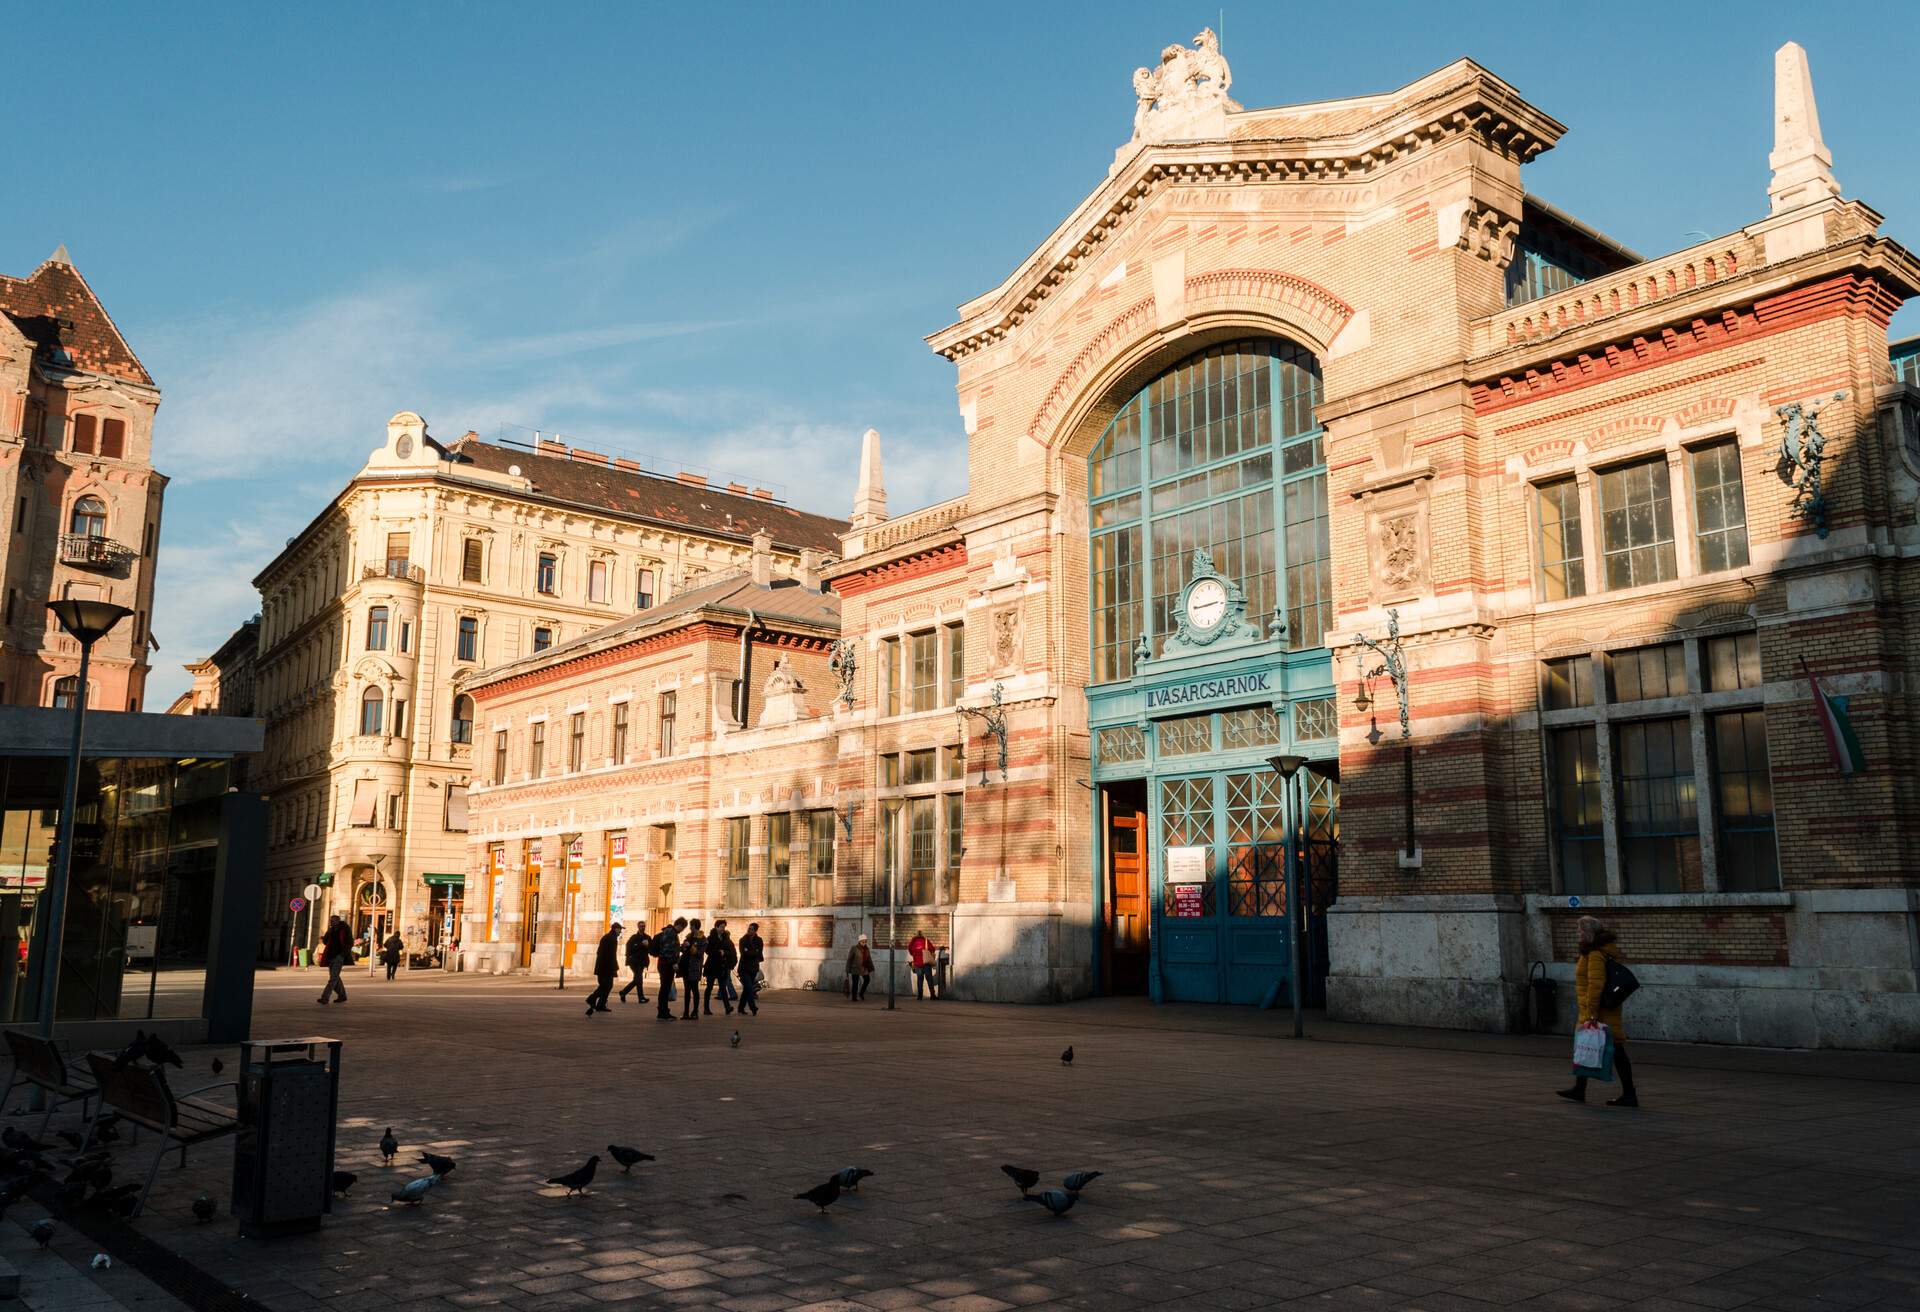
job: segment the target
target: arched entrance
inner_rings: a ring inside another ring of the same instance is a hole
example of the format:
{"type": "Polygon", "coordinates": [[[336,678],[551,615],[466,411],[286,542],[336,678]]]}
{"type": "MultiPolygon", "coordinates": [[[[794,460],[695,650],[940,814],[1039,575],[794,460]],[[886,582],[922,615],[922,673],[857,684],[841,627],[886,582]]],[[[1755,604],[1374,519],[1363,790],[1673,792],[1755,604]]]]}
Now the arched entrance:
{"type": "Polygon", "coordinates": [[[359,943],[376,945],[390,933],[393,925],[393,909],[389,904],[388,892],[383,880],[376,877],[362,879],[355,891],[352,904],[352,923],[356,939],[359,943]]]}

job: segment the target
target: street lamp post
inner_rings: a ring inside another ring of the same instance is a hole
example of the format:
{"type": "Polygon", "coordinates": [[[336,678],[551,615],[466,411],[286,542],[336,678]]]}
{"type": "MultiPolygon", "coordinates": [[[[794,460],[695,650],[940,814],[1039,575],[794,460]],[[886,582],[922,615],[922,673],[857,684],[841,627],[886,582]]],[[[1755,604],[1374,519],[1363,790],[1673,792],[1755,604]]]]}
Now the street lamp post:
{"type": "Polygon", "coordinates": [[[569,939],[575,893],[577,870],[573,845],[583,837],[578,831],[561,834],[562,850],[562,916],[557,950],[559,966],[558,991],[564,991],[569,939]]]}
{"type": "Polygon", "coordinates": [[[1294,754],[1281,754],[1269,758],[1269,765],[1281,776],[1283,783],[1283,863],[1285,891],[1288,904],[1288,941],[1290,968],[1290,986],[1295,1038],[1304,1037],[1302,970],[1300,941],[1302,912],[1302,902],[1296,848],[1296,815],[1294,778],[1307,761],[1306,757],[1294,754]]]}
{"type": "MultiPolygon", "coordinates": [[[[1376,641],[1364,634],[1355,634],[1356,643],[1374,654],[1380,663],[1369,671],[1361,660],[1359,684],[1355,704],[1357,709],[1368,711],[1373,703],[1367,689],[1369,680],[1385,675],[1390,679],[1396,693],[1402,746],[1404,845],[1398,859],[1403,870],[1417,868],[1421,862],[1415,838],[1414,815],[1414,769],[1413,750],[1410,740],[1409,684],[1404,648],[1399,635],[1398,609],[1388,611],[1388,632],[1385,641],[1376,641]]],[[[1376,719],[1367,738],[1377,746],[1381,736],[1376,719]]]]}
{"type": "Polygon", "coordinates": [[[45,931],[43,936],[39,1002],[40,1037],[52,1039],[55,1001],[63,943],[65,900],[70,879],[74,828],[92,646],[132,611],[114,604],[95,600],[66,599],[48,604],[61,627],[82,646],[73,704],[74,722],[57,835],[58,855],[54,877],[44,894],[45,931]]]}

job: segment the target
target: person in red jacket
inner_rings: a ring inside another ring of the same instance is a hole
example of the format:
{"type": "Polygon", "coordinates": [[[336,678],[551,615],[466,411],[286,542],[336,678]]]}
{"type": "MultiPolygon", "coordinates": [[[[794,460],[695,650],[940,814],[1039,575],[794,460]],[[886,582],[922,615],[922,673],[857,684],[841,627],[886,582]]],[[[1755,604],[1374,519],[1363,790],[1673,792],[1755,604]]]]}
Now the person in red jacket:
{"type": "Polygon", "coordinates": [[[921,932],[917,931],[908,946],[911,968],[915,979],[916,999],[930,995],[937,1001],[938,993],[933,974],[937,950],[936,946],[921,932]]]}

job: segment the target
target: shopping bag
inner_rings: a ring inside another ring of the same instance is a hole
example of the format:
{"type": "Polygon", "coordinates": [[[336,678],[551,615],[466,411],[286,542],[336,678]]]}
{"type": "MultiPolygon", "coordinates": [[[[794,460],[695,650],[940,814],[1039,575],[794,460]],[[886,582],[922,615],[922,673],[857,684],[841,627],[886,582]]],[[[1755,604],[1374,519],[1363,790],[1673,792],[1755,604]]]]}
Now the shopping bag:
{"type": "Polygon", "coordinates": [[[1583,1025],[1576,1030],[1572,1072],[1577,1078],[1581,1076],[1606,1082],[1613,1082],[1613,1043],[1609,1029],[1603,1024],[1583,1025]]]}

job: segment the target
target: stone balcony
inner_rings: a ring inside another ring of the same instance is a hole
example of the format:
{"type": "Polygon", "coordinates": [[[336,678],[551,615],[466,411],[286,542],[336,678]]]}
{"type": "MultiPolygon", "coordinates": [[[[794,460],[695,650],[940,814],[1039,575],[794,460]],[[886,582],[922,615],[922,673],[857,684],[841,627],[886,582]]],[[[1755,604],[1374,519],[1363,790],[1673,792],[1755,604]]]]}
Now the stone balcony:
{"type": "Polygon", "coordinates": [[[62,564],[97,572],[119,575],[124,574],[137,554],[131,547],[107,537],[82,534],[64,534],[59,539],[59,559],[62,564]]]}

